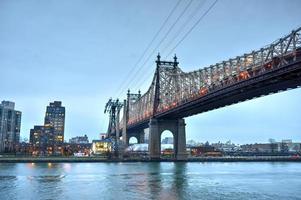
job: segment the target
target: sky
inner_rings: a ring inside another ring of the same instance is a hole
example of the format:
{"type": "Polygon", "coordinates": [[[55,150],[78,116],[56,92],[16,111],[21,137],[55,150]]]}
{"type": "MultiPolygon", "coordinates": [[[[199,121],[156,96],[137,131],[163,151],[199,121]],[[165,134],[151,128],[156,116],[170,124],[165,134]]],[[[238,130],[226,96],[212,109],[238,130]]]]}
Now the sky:
{"type": "MultiPolygon", "coordinates": [[[[127,88],[144,93],[150,85],[155,65],[156,53],[160,52],[163,58],[171,59],[176,52],[182,71],[190,71],[202,68],[258,49],[289,33],[301,25],[301,0],[254,0],[250,1],[236,0],[219,0],[216,4],[177,48],[171,51],[183,34],[202,16],[213,1],[193,0],[178,22],[172,25],[191,0],[182,0],[146,53],[139,62],[140,57],[167,17],[176,4],[176,0],[155,1],[139,0],[109,1],[87,0],[29,0],[25,1],[11,0],[0,0],[0,100],[7,100],[16,102],[16,109],[22,111],[21,137],[29,138],[29,131],[35,125],[43,124],[46,107],[51,101],[60,100],[66,108],[65,139],[86,134],[91,139],[98,139],[99,133],[106,132],[108,124],[108,115],[104,114],[104,106],[110,97],[122,99],[126,98],[127,88]],[[160,44],[164,34],[173,26],[172,30],[160,44]],[[189,17],[196,11],[196,15],[189,17]],[[171,40],[178,35],[175,40],[171,40]]],[[[213,142],[230,140],[237,143],[268,142],[269,137],[278,140],[289,138],[301,142],[301,90],[300,88],[240,103],[186,118],[186,138],[202,142],[206,141],[213,142]]]]}

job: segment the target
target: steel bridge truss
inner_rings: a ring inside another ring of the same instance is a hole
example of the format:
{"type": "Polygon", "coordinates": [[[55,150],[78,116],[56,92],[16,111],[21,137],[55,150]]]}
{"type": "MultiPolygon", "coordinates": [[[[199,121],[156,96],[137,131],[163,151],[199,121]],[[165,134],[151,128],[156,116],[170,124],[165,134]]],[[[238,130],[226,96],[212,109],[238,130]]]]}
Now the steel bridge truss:
{"type": "Polygon", "coordinates": [[[186,73],[179,68],[176,55],[173,62],[161,61],[159,54],[156,61],[157,67],[151,85],[145,94],[141,95],[136,95],[136,98],[128,103],[128,115],[127,126],[133,126],[140,122],[151,118],[159,114],[167,111],[186,103],[207,95],[219,89],[221,89],[256,76],[262,75],[270,71],[287,65],[301,58],[301,27],[288,35],[259,50],[225,61],[194,71],[186,73]]]}

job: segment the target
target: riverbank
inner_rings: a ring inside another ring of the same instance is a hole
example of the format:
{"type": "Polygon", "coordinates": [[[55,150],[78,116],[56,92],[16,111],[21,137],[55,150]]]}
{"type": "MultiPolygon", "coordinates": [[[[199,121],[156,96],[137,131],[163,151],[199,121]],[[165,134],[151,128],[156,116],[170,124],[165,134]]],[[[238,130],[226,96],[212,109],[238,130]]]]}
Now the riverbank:
{"type": "Polygon", "coordinates": [[[283,156],[241,156],[239,157],[190,157],[184,161],[178,161],[174,159],[170,158],[162,158],[159,160],[151,160],[147,158],[126,158],[122,159],[118,158],[113,158],[109,159],[105,157],[0,157],[0,163],[46,163],[51,162],[55,163],[68,162],[301,162],[301,157],[283,156]]]}

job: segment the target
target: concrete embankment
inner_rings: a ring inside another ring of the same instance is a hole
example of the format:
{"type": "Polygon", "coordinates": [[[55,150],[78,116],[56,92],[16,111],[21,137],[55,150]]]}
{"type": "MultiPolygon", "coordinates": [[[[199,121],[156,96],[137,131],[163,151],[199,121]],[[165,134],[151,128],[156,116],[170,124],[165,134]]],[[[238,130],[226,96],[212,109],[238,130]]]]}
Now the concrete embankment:
{"type": "MultiPolygon", "coordinates": [[[[46,163],[51,162],[175,162],[178,160],[167,158],[163,158],[159,160],[151,160],[146,158],[140,159],[142,158],[137,158],[115,159],[109,159],[105,157],[0,157],[0,163],[31,163],[31,162],[35,163],[42,162],[46,163]]],[[[244,156],[242,157],[192,157],[188,158],[185,162],[301,162],[301,157],[281,156],[244,156]]]]}

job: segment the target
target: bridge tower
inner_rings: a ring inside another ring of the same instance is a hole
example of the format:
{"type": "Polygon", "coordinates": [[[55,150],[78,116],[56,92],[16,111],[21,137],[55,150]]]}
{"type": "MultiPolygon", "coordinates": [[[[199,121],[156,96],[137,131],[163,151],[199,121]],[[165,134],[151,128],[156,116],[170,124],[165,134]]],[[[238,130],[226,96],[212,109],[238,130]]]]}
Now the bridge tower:
{"type": "Polygon", "coordinates": [[[123,143],[127,146],[129,145],[129,140],[132,136],[133,137],[137,138],[139,144],[140,143],[144,143],[144,129],[137,129],[127,130],[127,125],[129,117],[129,112],[131,105],[132,104],[136,102],[141,98],[141,93],[139,89],[138,93],[131,93],[128,89],[127,98],[128,99],[124,100],[123,108],[124,106],[123,113],[123,118],[121,122],[122,124],[122,139],[123,143]]]}
{"type": "Polygon", "coordinates": [[[172,118],[156,118],[155,114],[156,114],[159,105],[167,91],[163,91],[167,87],[175,93],[179,90],[179,84],[178,77],[179,71],[177,58],[175,54],[173,62],[160,60],[160,54],[158,54],[156,64],[156,70],[155,75],[156,79],[155,86],[155,91],[153,109],[153,116],[149,122],[149,153],[151,159],[160,159],[161,153],[161,135],[165,130],[169,130],[173,134],[174,142],[174,155],[177,160],[187,160],[186,145],[186,141],[185,120],[181,118],[182,119],[172,118]],[[165,75],[166,71],[173,74],[172,78],[169,82],[169,86],[161,85],[162,83],[166,83],[166,79],[165,75]]]}
{"type": "Polygon", "coordinates": [[[185,123],[184,119],[175,117],[157,118],[158,109],[162,111],[162,102],[166,102],[166,98],[174,95],[176,96],[179,90],[180,85],[179,78],[179,74],[183,72],[178,68],[178,63],[176,55],[173,61],[161,61],[160,55],[158,54],[156,62],[156,69],[153,82],[147,93],[141,96],[140,91],[136,94],[132,93],[128,89],[127,98],[123,103],[124,109],[122,124],[122,139],[124,144],[128,145],[130,137],[136,137],[139,143],[144,143],[144,129],[149,128],[149,153],[150,159],[157,160],[155,159],[160,159],[161,153],[161,134],[166,130],[172,132],[174,140],[174,155],[177,160],[184,160],[187,158],[186,151],[186,140],[185,123]],[[133,126],[130,124],[136,124],[133,126]]]}

